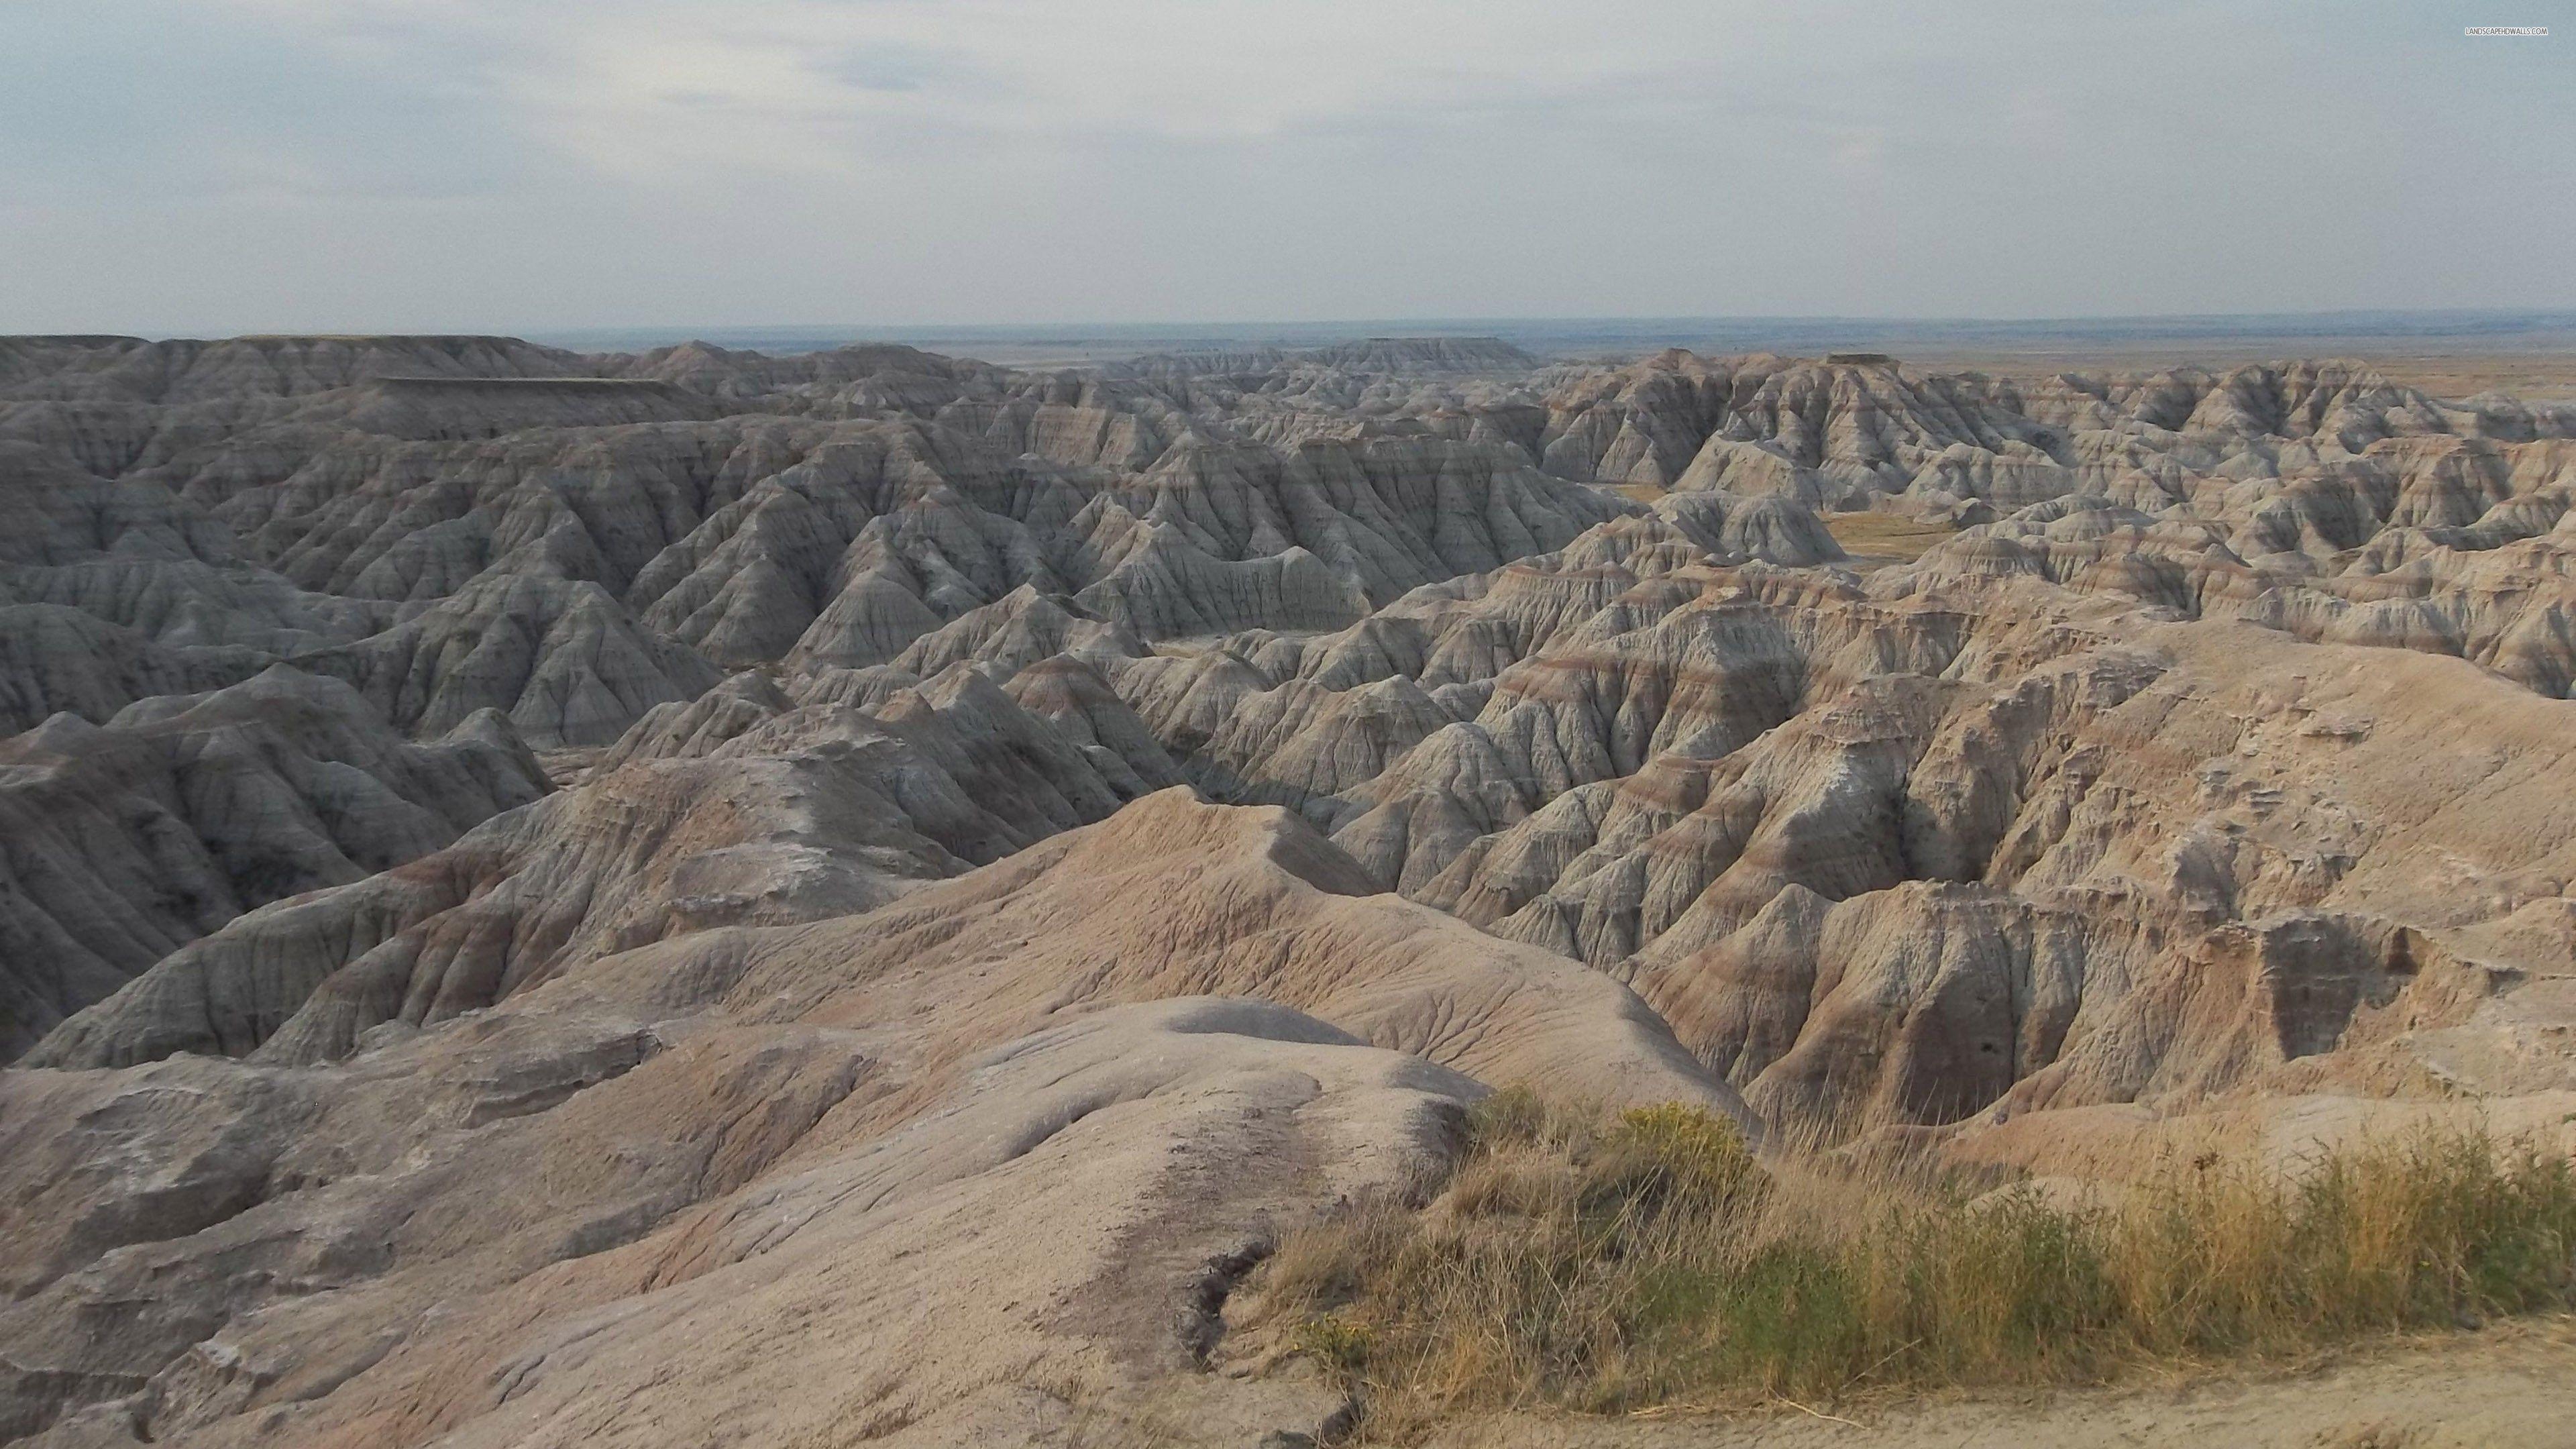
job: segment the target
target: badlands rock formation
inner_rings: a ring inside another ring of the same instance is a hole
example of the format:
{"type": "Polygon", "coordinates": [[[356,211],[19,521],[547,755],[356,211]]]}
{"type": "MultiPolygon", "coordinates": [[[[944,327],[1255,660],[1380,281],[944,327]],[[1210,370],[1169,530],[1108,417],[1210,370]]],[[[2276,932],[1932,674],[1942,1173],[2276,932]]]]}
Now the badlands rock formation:
{"type": "Polygon", "coordinates": [[[204,695],[162,695],[125,707],[101,727],[67,711],[0,743],[0,955],[20,969],[1,979],[5,1049],[16,1055],[69,1012],[110,992],[187,942],[273,900],[361,880],[446,846],[468,827],[545,795],[551,785],[504,718],[486,711],[421,744],[404,738],[345,686],[277,664],[248,682],[204,695]]]}
{"type": "Polygon", "coordinates": [[[1463,1103],[1504,1082],[1618,1102],[1693,1101],[1766,1133],[1850,1133],[2047,1174],[2101,1169],[2101,1147],[2215,1113],[2270,1122],[2442,1109],[2545,1122],[2576,1098],[2576,409],[2424,396],[2353,362],[2014,379],[1768,357],[1544,366],[1491,339],[1377,339],[1030,374],[888,346],[769,358],[704,345],[592,357],[491,338],[241,339],[206,344],[72,337],[0,341],[0,1060],[0,1439],[51,1445],[1074,1442],[1103,1405],[1176,1401],[1211,1442],[1316,1430],[1337,1405],[1313,1380],[1209,1376],[1231,1286],[1290,1227],[1364,1194],[1422,1192],[1449,1160],[1463,1103]],[[1869,568],[1835,541],[1855,513],[1943,535],[1919,560],[1869,568]]]}

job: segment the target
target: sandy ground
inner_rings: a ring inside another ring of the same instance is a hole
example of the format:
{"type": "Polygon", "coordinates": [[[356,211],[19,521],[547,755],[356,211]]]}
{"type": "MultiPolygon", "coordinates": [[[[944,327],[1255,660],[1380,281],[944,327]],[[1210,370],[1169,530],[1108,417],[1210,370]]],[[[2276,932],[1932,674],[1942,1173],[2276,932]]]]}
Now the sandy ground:
{"type": "Polygon", "coordinates": [[[2576,1444],[2576,1318],[2557,1317],[2353,1352],[2311,1370],[2256,1376],[2212,1375],[2114,1389],[2058,1393],[2044,1398],[1865,1407],[1726,1418],[1670,1413],[1622,1420],[1507,1415],[1456,1425],[1432,1441],[1456,1449],[1846,1449],[2129,1449],[2133,1446],[2187,1446],[2191,1449],[2565,1449],[2576,1444]]]}

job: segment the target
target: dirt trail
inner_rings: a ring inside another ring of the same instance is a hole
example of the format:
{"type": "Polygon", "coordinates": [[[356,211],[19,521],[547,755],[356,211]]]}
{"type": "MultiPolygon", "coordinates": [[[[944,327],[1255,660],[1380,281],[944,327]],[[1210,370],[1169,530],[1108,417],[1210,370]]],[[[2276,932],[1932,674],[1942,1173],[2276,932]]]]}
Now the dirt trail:
{"type": "Polygon", "coordinates": [[[2562,1316],[2358,1353],[2310,1373],[2264,1377],[2210,1377],[2017,1401],[1988,1400],[1925,1406],[1838,1409],[1830,1419],[1784,1410],[1774,1417],[1717,1419],[1673,1415],[1619,1420],[1545,1419],[1514,1415],[1462,1424],[1435,1437],[1434,1444],[1466,1449],[1834,1449],[2133,1449],[2133,1445],[2203,1449],[2565,1449],[2576,1444],[2576,1319],[2562,1316]]]}

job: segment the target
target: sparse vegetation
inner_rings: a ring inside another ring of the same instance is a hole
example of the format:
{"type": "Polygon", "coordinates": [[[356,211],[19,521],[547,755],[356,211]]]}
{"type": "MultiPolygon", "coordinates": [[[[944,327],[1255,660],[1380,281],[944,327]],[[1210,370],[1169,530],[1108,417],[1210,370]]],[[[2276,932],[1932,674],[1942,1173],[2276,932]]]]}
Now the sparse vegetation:
{"type": "Polygon", "coordinates": [[[2287,1355],[2365,1336],[2570,1305],[2576,1286],[2576,1177],[2565,1160],[2468,1136],[2427,1136],[2334,1154],[2287,1175],[2207,1154],[2154,1171],[2115,1200],[2057,1201],[2026,1185],[1985,1192],[1890,1168],[1854,1170],[1817,1155],[1758,1165],[1731,1123],[1679,1105],[1602,1114],[1506,1090],[1475,1110],[1467,1152],[1445,1190],[1423,1210],[1370,1204],[1289,1239],[1262,1272],[1253,1314],[1361,1394],[1381,1435],[1447,1410],[1550,1404],[1606,1412],[1673,1403],[1821,1402],[1881,1389],[2089,1382],[2136,1365],[2287,1355]]]}
{"type": "Polygon", "coordinates": [[[1857,562],[1910,562],[1958,531],[1949,525],[1878,512],[1842,512],[1822,515],[1822,521],[1827,530],[1857,562]]]}

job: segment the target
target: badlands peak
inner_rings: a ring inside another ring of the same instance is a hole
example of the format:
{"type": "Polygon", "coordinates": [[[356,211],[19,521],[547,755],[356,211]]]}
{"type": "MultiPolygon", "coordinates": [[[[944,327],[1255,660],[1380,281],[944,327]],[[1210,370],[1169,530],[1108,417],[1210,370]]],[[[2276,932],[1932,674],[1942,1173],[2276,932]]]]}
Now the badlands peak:
{"type": "Polygon", "coordinates": [[[962,1442],[1068,1412],[1039,1385],[1196,1386],[1224,1434],[1313,1430],[1335,1406],[1318,1385],[1202,1375],[1232,1283],[1288,1230],[1371,1194],[1418,1198],[1455,1157],[1466,1104],[1507,1083],[1618,1103],[1688,1101],[1769,1136],[1845,1132],[1965,1162],[2075,1171],[2108,1122],[2176,1133],[2218,1111],[2273,1125],[2444,1112],[2555,1122],[2576,1085],[2575,409],[2496,396],[2438,398],[2358,361],[1999,377],[1840,354],[1539,363],[1490,338],[1376,339],[1027,372],[887,345],[773,356],[707,345],[589,356],[497,338],[63,339],[0,341],[0,963],[1,1439],[98,1443],[962,1442]]]}

